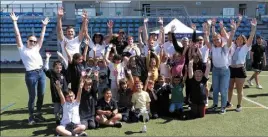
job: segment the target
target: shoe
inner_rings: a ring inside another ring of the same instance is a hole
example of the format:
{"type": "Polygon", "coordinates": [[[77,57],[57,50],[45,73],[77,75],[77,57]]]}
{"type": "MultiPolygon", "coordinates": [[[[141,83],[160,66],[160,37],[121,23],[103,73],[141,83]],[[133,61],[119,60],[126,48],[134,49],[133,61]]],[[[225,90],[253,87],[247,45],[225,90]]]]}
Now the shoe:
{"type": "Polygon", "coordinates": [[[28,122],[29,125],[34,125],[36,123],[33,117],[29,117],[28,122]]]}
{"type": "Polygon", "coordinates": [[[260,85],[257,85],[256,87],[257,89],[261,89],[264,88],[260,85]]]}
{"type": "Polygon", "coordinates": [[[78,135],[80,136],[88,136],[86,132],[83,132],[78,135]]]}
{"type": "Polygon", "coordinates": [[[255,85],[250,81],[252,80],[247,80],[248,84],[251,86],[255,85]]]}
{"type": "Polygon", "coordinates": [[[222,115],[226,113],[226,109],[224,108],[223,107],[219,113],[219,114],[223,114],[222,115]]]}
{"type": "Polygon", "coordinates": [[[242,109],[241,105],[237,105],[237,108],[234,110],[237,112],[241,112],[242,110],[242,109]]]}
{"type": "Polygon", "coordinates": [[[123,122],[127,122],[128,120],[129,119],[125,116],[123,116],[122,119],[123,122]]]}
{"type": "Polygon", "coordinates": [[[227,100],[226,108],[231,108],[233,105],[229,102],[227,100]]]}
{"type": "Polygon", "coordinates": [[[114,124],[114,127],[121,128],[122,127],[122,123],[120,122],[118,122],[114,124]]]}
{"type": "Polygon", "coordinates": [[[217,107],[219,106],[216,105],[212,105],[212,107],[210,107],[210,110],[215,111],[217,111],[217,107]]]}
{"type": "Polygon", "coordinates": [[[35,120],[38,122],[45,122],[47,120],[41,115],[43,114],[36,114],[35,116],[35,120]]]}

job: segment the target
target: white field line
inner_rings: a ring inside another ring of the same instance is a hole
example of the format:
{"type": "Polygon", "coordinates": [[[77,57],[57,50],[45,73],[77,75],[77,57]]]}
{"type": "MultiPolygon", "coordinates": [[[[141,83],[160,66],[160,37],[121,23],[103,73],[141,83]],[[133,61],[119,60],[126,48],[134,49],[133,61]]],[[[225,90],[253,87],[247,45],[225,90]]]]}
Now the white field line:
{"type": "MultiPolygon", "coordinates": [[[[248,98],[243,96],[243,99],[254,104],[259,106],[263,108],[268,110],[268,107],[264,105],[252,100],[248,98]]],[[[209,84],[213,84],[212,83],[208,81],[209,84]]],[[[234,93],[232,94],[236,95],[238,94],[234,93]]]]}

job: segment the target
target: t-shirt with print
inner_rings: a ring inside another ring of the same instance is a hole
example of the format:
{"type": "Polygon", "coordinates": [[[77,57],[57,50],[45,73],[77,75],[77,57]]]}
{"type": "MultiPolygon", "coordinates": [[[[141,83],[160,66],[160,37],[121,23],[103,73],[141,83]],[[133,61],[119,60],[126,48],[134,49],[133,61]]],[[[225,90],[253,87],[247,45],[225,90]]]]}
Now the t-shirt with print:
{"type": "Polygon", "coordinates": [[[110,72],[110,77],[109,77],[112,81],[115,80],[116,76],[116,72],[117,74],[117,78],[120,79],[124,78],[125,77],[124,66],[122,63],[117,64],[111,63],[108,65],[110,72]]]}
{"type": "Polygon", "coordinates": [[[196,81],[194,77],[193,78],[189,80],[190,86],[191,84],[190,97],[190,101],[194,104],[196,104],[201,105],[206,104],[206,96],[205,87],[207,86],[205,86],[208,80],[206,77],[203,77],[201,81],[196,81]]]}
{"type": "Polygon", "coordinates": [[[253,52],[253,61],[258,63],[262,61],[263,61],[264,57],[263,59],[263,55],[265,52],[265,47],[262,45],[260,45],[256,44],[252,46],[251,52],[253,52]]]}
{"type": "Polygon", "coordinates": [[[65,64],[68,64],[68,58],[64,48],[64,41],[66,40],[68,44],[67,45],[67,50],[71,56],[72,58],[75,53],[80,53],[80,49],[81,41],[80,41],[78,36],[76,37],[74,39],[70,40],[68,38],[64,37],[63,39],[64,40],[60,42],[61,44],[61,48],[63,57],[65,58],[66,62],[65,64]]]}

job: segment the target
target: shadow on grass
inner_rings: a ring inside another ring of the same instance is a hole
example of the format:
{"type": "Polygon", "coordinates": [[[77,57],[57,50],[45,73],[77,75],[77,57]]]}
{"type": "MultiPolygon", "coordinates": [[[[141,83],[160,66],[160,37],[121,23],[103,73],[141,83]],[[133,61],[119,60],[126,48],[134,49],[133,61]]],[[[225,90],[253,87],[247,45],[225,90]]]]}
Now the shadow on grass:
{"type": "Polygon", "coordinates": [[[265,94],[258,94],[248,95],[246,96],[252,98],[263,97],[268,96],[268,93],[263,93],[265,94]]]}
{"type": "MultiPolygon", "coordinates": [[[[24,107],[26,108],[20,108],[11,110],[5,111],[0,114],[1,116],[4,115],[20,114],[26,114],[30,113],[28,111],[28,107],[24,107]]],[[[44,104],[42,108],[42,114],[53,114],[53,105],[51,104],[44,104]]]]}
{"type": "Polygon", "coordinates": [[[143,133],[140,131],[126,131],[125,134],[128,135],[132,135],[136,133],[143,133]]]}
{"type": "Polygon", "coordinates": [[[55,131],[56,125],[55,123],[51,123],[47,124],[47,125],[46,129],[42,130],[33,131],[32,136],[55,136],[56,134],[56,129],[55,131]]]}

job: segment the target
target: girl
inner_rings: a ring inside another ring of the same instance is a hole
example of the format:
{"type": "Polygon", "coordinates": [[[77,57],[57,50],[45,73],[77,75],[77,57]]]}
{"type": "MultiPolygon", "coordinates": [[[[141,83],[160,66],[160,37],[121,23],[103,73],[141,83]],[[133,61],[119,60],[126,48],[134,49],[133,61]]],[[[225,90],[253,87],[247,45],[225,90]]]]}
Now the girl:
{"type": "Polygon", "coordinates": [[[151,80],[156,81],[158,77],[158,70],[160,62],[160,61],[158,54],[157,56],[156,53],[149,51],[148,50],[148,55],[146,59],[146,64],[148,72],[151,72],[152,76],[151,74],[150,79],[153,79],[151,80]],[[152,53],[152,57],[151,55],[152,53]]]}
{"type": "Polygon", "coordinates": [[[140,54],[140,50],[137,45],[132,42],[134,41],[132,36],[128,36],[128,45],[123,51],[123,52],[127,52],[131,53],[131,56],[137,56],[135,55],[140,56],[141,52],[140,54]]]}

